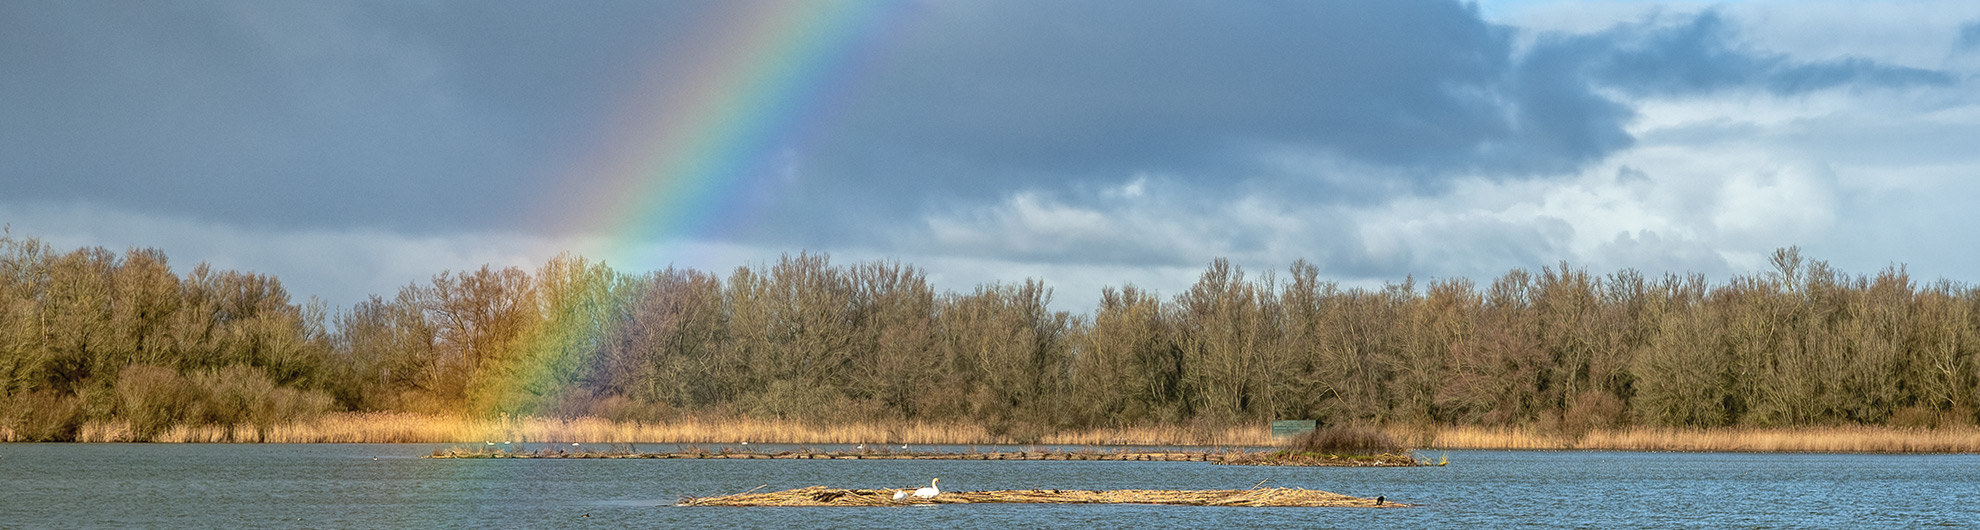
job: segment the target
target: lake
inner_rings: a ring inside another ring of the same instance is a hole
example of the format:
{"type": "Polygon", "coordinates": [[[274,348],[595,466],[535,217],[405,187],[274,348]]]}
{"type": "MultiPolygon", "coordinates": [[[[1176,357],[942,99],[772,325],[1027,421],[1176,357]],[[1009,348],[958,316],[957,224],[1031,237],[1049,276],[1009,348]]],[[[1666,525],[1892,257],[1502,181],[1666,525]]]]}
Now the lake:
{"type": "MultiPolygon", "coordinates": [[[[1980,455],[1877,455],[1453,451],[1445,468],[1293,468],[1221,466],[1195,462],[852,460],[435,460],[418,458],[446,445],[0,444],[0,528],[185,527],[322,528],[690,528],[694,527],[939,528],[1090,527],[1525,528],[1972,528],[1980,524],[1980,455]],[[735,493],[767,484],[765,491],[816,485],[869,488],[922,486],[940,476],[944,490],[1023,489],[1245,489],[1264,480],[1267,486],[1310,488],[1421,505],[1409,509],[1239,508],[1125,505],[959,505],[877,508],[682,508],[670,506],[678,497],[735,493]]],[[[641,444],[639,450],[659,451],[673,446],[641,444]]]]}

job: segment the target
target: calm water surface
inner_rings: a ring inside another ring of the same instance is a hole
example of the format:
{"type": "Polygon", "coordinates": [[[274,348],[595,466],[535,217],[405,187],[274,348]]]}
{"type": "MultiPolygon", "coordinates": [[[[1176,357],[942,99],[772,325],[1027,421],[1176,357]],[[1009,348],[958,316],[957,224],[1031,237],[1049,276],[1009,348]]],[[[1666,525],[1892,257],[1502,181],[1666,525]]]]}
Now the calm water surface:
{"type": "Polygon", "coordinates": [[[1980,455],[1855,455],[1453,451],[1447,467],[1388,469],[1241,467],[1182,462],[666,460],[423,460],[434,445],[332,445],[0,444],[0,528],[178,527],[333,528],[684,528],[717,527],[775,528],[1272,527],[1307,528],[1980,528],[1980,455]],[[917,487],[938,476],[945,490],[1052,488],[1077,489],[1243,489],[1258,483],[1394,499],[1422,506],[1408,509],[1245,508],[1142,506],[967,505],[876,508],[681,508],[669,506],[679,497],[821,485],[844,487],[917,487]]]}

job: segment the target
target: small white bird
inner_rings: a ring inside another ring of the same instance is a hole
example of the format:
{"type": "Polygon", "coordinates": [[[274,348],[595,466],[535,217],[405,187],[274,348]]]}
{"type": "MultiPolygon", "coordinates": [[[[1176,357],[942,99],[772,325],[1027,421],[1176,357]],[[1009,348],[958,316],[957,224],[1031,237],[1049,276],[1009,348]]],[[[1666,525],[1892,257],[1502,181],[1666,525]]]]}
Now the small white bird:
{"type": "Polygon", "coordinates": [[[576,447],[580,445],[579,443],[575,442],[574,442],[570,444],[572,445],[570,446],[576,447]]]}
{"type": "Polygon", "coordinates": [[[896,493],[891,497],[895,500],[901,500],[905,498],[909,493],[904,489],[897,489],[896,493]]]}
{"type": "Polygon", "coordinates": [[[908,444],[906,444],[904,443],[901,447],[902,450],[908,449],[908,444]]]}
{"type": "Polygon", "coordinates": [[[494,442],[490,441],[485,441],[485,444],[491,446],[495,445],[494,442]]]}
{"type": "Polygon", "coordinates": [[[925,488],[921,488],[915,491],[913,495],[918,498],[932,498],[940,494],[940,490],[938,488],[939,478],[935,478],[931,480],[931,486],[925,488]]]}

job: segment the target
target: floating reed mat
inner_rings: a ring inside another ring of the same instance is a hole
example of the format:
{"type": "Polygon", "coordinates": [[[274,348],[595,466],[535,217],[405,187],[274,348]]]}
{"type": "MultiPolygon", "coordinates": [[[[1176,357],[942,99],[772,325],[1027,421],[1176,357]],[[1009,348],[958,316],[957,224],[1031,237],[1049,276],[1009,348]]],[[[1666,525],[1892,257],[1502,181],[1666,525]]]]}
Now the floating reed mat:
{"type": "Polygon", "coordinates": [[[1026,490],[944,491],[935,497],[926,499],[910,497],[895,501],[893,489],[844,489],[813,486],[804,488],[764,493],[747,492],[721,496],[684,498],[675,506],[786,507],[870,507],[939,504],[1012,503],[1067,504],[1134,504],[1249,507],[1364,507],[1375,508],[1408,507],[1412,505],[1299,488],[1257,488],[1242,490],[1026,490]]]}

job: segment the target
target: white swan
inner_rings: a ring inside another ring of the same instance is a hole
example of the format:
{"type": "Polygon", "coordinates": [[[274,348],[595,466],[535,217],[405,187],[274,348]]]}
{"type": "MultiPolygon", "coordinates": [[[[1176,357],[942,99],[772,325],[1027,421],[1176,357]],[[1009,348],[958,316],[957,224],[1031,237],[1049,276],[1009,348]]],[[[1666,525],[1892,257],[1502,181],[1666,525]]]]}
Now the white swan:
{"type": "Polygon", "coordinates": [[[896,493],[891,497],[895,500],[901,500],[905,498],[909,493],[904,489],[897,489],[896,493]]]}
{"type": "Polygon", "coordinates": [[[913,495],[918,498],[932,498],[939,495],[940,491],[938,488],[939,478],[935,478],[931,480],[931,486],[916,490],[913,495]]]}

